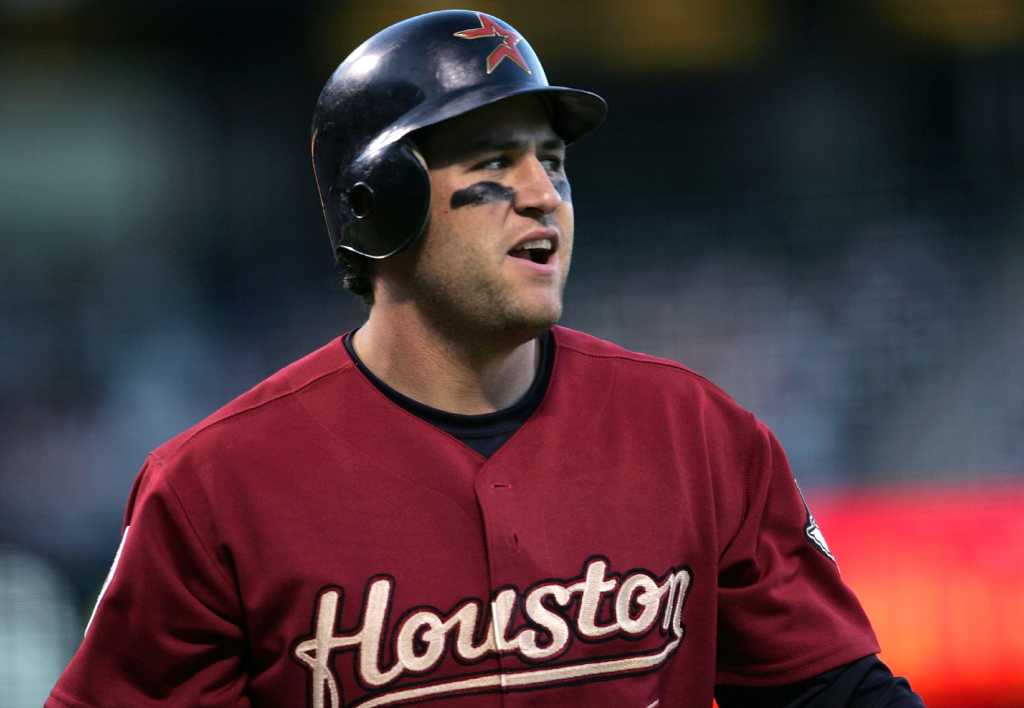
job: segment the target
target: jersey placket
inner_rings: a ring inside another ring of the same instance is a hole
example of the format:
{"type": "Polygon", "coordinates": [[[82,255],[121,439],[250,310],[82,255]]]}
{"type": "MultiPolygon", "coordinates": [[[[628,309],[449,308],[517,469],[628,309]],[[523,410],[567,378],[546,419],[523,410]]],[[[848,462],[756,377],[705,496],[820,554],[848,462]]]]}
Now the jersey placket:
{"type": "MultiPolygon", "coordinates": [[[[514,630],[516,618],[514,604],[509,613],[507,606],[499,601],[502,591],[509,588],[509,578],[521,577],[517,572],[521,540],[519,522],[520,491],[518,483],[506,468],[488,462],[480,468],[475,485],[477,498],[481,511],[491,593],[491,612],[493,620],[499,669],[504,677],[510,666],[507,641],[514,630]]],[[[505,705],[505,691],[500,692],[501,705],[505,705]]]]}
{"type": "MultiPolygon", "coordinates": [[[[504,678],[510,674],[522,675],[532,662],[524,658],[517,636],[524,627],[523,603],[530,586],[558,575],[548,547],[544,509],[536,497],[537,485],[530,482],[539,474],[559,474],[559,463],[546,454],[551,448],[542,444],[542,427],[533,419],[526,423],[510,440],[479,468],[475,485],[482,520],[489,576],[498,663],[503,676],[502,687],[507,686],[504,678]]],[[[502,690],[501,705],[515,705],[522,692],[513,685],[512,691],[502,690]]]]}

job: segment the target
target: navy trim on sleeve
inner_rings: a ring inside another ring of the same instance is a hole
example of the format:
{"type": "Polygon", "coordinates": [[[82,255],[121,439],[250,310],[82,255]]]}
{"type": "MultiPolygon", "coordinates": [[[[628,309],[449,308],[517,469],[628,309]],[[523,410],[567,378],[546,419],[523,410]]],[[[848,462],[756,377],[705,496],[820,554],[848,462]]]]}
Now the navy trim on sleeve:
{"type": "Polygon", "coordinates": [[[724,685],[716,687],[715,698],[721,708],[738,708],[755,705],[762,708],[925,708],[922,699],[914,693],[906,679],[894,676],[886,665],[874,654],[846,665],[826,672],[805,681],[774,687],[755,687],[724,685]]]}

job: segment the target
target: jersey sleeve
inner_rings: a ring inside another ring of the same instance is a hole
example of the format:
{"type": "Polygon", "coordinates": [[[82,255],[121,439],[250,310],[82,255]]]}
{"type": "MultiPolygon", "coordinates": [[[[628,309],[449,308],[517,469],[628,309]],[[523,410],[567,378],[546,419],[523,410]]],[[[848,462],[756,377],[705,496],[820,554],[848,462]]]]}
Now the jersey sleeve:
{"type": "Polygon", "coordinates": [[[837,564],[796,483],[781,445],[767,427],[757,421],[747,469],[739,481],[741,502],[737,530],[721,552],[718,582],[718,640],[716,684],[777,685],[801,680],[880,651],[869,622],[855,596],[841,578],[837,564]]]}
{"type": "MultiPolygon", "coordinates": [[[[136,480],[126,511],[122,542],[80,646],[51,693],[47,708],[106,706],[161,706],[246,707],[250,705],[244,696],[245,680],[242,669],[245,645],[240,619],[241,609],[226,562],[201,535],[208,515],[201,508],[187,509],[169,473],[156,458],[150,457],[136,480]]],[[[183,496],[193,503],[199,499],[195,492],[183,496]]]]}

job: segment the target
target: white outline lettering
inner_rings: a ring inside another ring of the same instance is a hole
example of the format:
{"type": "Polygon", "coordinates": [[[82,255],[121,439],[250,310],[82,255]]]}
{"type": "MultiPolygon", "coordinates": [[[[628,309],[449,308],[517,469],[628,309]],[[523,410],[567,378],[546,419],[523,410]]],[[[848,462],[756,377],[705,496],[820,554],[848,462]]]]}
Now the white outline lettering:
{"type": "Polygon", "coordinates": [[[527,660],[540,661],[554,657],[566,650],[573,634],[585,639],[610,641],[616,636],[640,637],[654,629],[661,614],[661,628],[669,640],[655,652],[457,678],[406,688],[397,688],[367,697],[350,705],[367,708],[432,697],[501,689],[513,690],[593,677],[644,671],[659,667],[676,649],[685,636],[681,613],[693,578],[688,569],[670,570],[660,582],[647,572],[639,569],[619,580],[607,578],[608,561],[596,557],[586,564],[582,579],[570,584],[551,582],[533,587],[523,598],[524,614],[540,631],[530,625],[509,637],[519,593],[514,587],[501,589],[492,600],[484,643],[474,646],[482,605],[477,599],[461,603],[445,618],[431,609],[420,609],[405,617],[392,633],[395,663],[387,669],[380,664],[387,618],[390,610],[394,582],[389,578],[377,578],[368,587],[359,627],[349,632],[334,633],[341,611],[342,590],[335,588],[322,591],[317,601],[314,635],[294,645],[293,656],[310,670],[312,708],[342,708],[345,704],[330,658],[335,651],[355,651],[359,681],[372,688],[381,688],[398,679],[405,671],[421,674],[433,670],[443,661],[448,636],[454,631],[453,653],[460,659],[472,663],[490,655],[518,655],[527,660]],[[557,607],[569,607],[575,594],[581,595],[577,617],[564,617],[543,603],[549,597],[557,607]],[[610,596],[615,619],[611,624],[600,626],[595,623],[604,596],[610,596]],[[551,636],[550,642],[537,641],[543,633],[551,636]]]}

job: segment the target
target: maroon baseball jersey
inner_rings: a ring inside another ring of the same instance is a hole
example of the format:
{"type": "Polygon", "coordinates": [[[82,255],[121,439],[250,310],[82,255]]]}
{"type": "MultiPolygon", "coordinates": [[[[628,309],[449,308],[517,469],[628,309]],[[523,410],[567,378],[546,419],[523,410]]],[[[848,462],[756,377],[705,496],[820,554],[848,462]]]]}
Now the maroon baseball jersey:
{"type": "Polygon", "coordinates": [[[53,691],[47,706],[306,706],[324,708],[385,706],[415,701],[448,706],[710,706],[714,683],[771,685],[795,682],[879,650],[866,617],[839,575],[771,431],[712,384],[676,363],[630,352],[579,332],[557,327],[554,370],[546,395],[530,419],[489,459],[392,402],[359,372],[338,339],[290,366],[151,453],[129,498],[121,547],[80,649],[53,691]]]}

